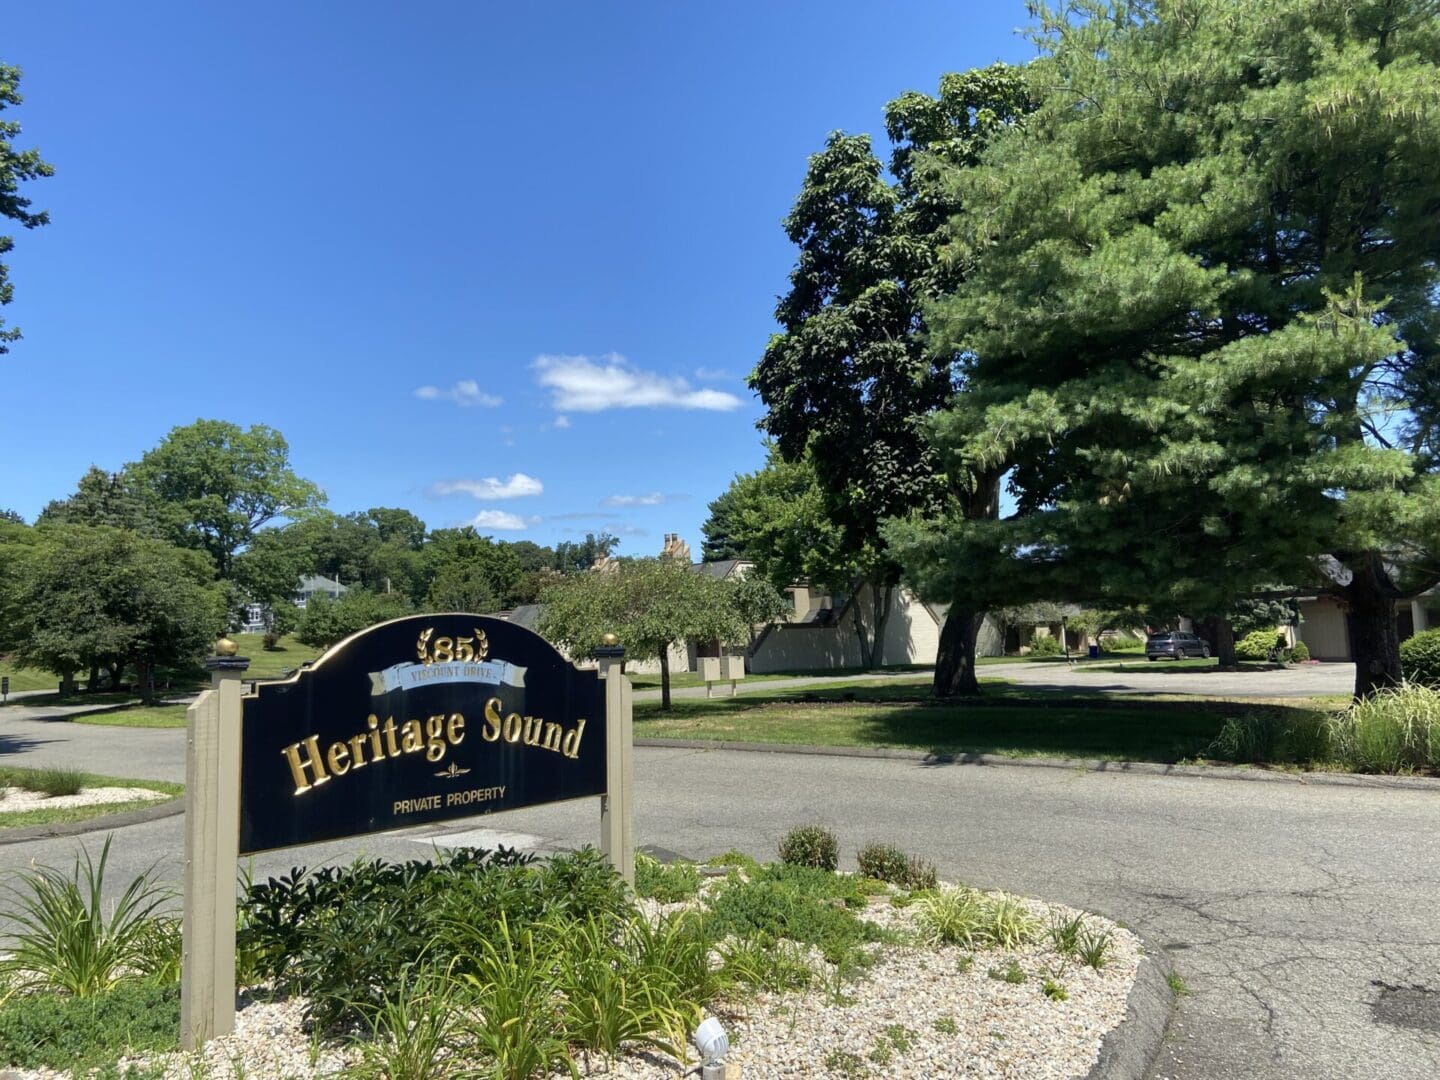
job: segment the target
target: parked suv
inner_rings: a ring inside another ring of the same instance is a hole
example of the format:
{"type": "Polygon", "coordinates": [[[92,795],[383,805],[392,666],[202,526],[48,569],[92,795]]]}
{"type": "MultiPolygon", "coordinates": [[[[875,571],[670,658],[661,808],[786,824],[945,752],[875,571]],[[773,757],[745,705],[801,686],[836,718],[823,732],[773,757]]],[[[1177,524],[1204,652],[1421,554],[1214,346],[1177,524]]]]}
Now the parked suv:
{"type": "Polygon", "coordinates": [[[1146,642],[1145,649],[1146,658],[1152,662],[1162,657],[1169,657],[1177,660],[1189,657],[1209,658],[1210,654],[1208,643],[1196,635],[1177,631],[1171,632],[1167,631],[1149,637],[1146,642]]]}

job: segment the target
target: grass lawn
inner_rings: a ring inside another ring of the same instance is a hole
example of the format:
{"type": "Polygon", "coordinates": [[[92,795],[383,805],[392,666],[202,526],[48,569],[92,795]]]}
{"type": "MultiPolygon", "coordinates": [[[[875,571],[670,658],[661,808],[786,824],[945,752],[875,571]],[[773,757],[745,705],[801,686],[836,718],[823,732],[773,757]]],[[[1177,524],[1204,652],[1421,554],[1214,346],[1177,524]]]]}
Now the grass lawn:
{"type": "MultiPolygon", "coordinates": [[[[68,823],[160,804],[164,800],[142,799],[126,802],[84,806],[49,808],[43,806],[23,811],[0,812],[0,829],[25,826],[68,823]]],[[[79,777],[82,787],[132,787],[145,788],[172,796],[183,795],[183,785],[156,781],[119,778],[80,772],[79,777]]],[[[0,767],[0,786],[32,789],[38,776],[47,770],[12,767],[0,767]]]]}
{"type": "Polygon", "coordinates": [[[1150,699],[1045,694],[1014,685],[997,685],[987,680],[983,702],[960,704],[931,702],[927,683],[881,683],[711,700],[681,700],[666,714],[651,702],[635,704],[635,733],[641,738],[673,738],[909,749],[945,754],[990,753],[1011,756],[1046,756],[1170,762],[1203,757],[1229,715],[1264,710],[1295,713],[1313,711],[1307,706],[1185,700],[1157,703],[1150,699]]]}
{"type": "Polygon", "coordinates": [[[288,635],[281,638],[275,650],[264,650],[262,634],[236,634],[231,637],[239,646],[239,655],[249,658],[250,666],[245,673],[245,678],[275,678],[285,675],[305,662],[317,658],[319,650],[300,643],[288,635]]]}
{"type": "Polygon", "coordinates": [[[10,692],[37,690],[55,690],[59,683],[58,677],[48,672],[19,668],[7,660],[0,658],[0,676],[8,676],[10,680],[10,692]]]}
{"type": "Polygon", "coordinates": [[[149,728],[183,728],[186,724],[186,705],[177,704],[150,707],[138,706],[122,710],[92,714],[84,714],[72,717],[70,722],[89,725],[149,728]]]}

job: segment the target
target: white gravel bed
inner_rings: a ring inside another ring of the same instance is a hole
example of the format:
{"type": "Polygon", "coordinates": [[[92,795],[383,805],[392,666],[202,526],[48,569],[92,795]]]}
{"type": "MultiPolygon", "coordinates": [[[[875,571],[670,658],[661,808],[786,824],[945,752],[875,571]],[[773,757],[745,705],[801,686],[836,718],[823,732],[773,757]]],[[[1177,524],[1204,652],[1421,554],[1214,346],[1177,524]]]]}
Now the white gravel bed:
{"type": "MultiPolygon", "coordinates": [[[[966,949],[954,946],[873,944],[877,963],[837,987],[833,969],[813,950],[808,958],[820,974],[815,986],[802,993],[752,993],[716,1004],[714,1011],[731,1037],[730,1078],[886,1078],[928,1080],[953,1077],[1058,1080],[1084,1076],[1097,1059],[1103,1037],[1122,1020],[1141,957],[1139,939],[1102,916],[1085,915],[1087,927],[1113,935],[1108,961],[1099,971],[1057,953],[1043,934],[1041,941],[1015,949],[966,949]],[[1015,961],[1026,980],[1015,985],[992,977],[1015,961]],[[1064,986],[1068,999],[1052,1000],[1042,991],[1048,977],[1064,986]]],[[[316,1040],[303,1029],[303,999],[275,1003],[247,1002],[238,1014],[236,1033],[209,1043],[203,1054],[148,1055],[136,1064],[165,1065],[164,1080],[281,1080],[350,1075],[361,1056],[355,1044],[316,1040]]],[[[684,1064],[655,1051],[635,1051],[607,1063],[597,1055],[575,1057],[583,1077],[613,1080],[674,1080],[699,1062],[692,1051],[684,1064]]],[[[860,917],[904,933],[916,929],[915,908],[894,906],[880,897],[860,917]]],[[[1063,906],[1024,900],[1043,926],[1081,913],[1063,906]]],[[[0,1080],[52,1080],[69,1074],[45,1071],[0,1073],[0,1080]]],[[[650,917],[685,907],[642,900],[639,905],[650,917]]]]}
{"type": "Polygon", "coordinates": [[[33,792],[12,786],[0,793],[0,813],[40,809],[65,808],[169,798],[165,793],[146,788],[108,786],[83,789],[75,795],[50,796],[40,792],[33,792]]]}

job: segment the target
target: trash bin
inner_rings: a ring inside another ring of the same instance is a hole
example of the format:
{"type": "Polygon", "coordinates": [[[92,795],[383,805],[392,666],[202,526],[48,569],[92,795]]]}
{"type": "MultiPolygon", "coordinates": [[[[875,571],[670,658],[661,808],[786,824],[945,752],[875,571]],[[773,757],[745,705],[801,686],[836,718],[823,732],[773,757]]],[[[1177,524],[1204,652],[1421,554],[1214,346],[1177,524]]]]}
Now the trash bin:
{"type": "Polygon", "coordinates": [[[1090,659],[1098,659],[1099,655],[1099,648],[1098,644],[1092,644],[1088,646],[1088,655],[1090,659]]]}

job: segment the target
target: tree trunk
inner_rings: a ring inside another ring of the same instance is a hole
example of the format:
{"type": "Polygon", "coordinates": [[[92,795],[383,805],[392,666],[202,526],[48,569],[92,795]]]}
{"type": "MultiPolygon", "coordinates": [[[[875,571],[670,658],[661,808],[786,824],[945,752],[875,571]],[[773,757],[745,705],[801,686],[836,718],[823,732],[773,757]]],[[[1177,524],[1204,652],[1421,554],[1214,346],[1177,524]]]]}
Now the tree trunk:
{"type": "Polygon", "coordinates": [[[1233,622],[1228,618],[1213,615],[1207,620],[1209,633],[1219,668],[1234,669],[1237,665],[1233,622]]]}
{"type": "Polygon", "coordinates": [[[886,585],[883,590],[872,586],[872,599],[875,605],[875,616],[873,628],[872,668],[882,668],[885,661],[885,629],[890,613],[894,585],[886,585]]]}
{"type": "Polygon", "coordinates": [[[66,671],[61,673],[60,683],[58,688],[61,695],[74,695],[77,691],[77,685],[74,671],[66,671]]]}
{"type": "Polygon", "coordinates": [[[1346,619],[1352,657],[1355,663],[1354,695],[1357,700],[1402,681],[1395,599],[1376,593],[1363,599],[1356,597],[1353,585],[1345,591],[1349,604],[1346,619]]]}
{"type": "Polygon", "coordinates": [[[932,692],[936,698],[971,697],[980,695],[976,667],[976,646],[979,631],[983,623],[984,613],[962,609],[952,606],[942,626],[932,692]]]}
{"type": "Polygon", "coordinates": [[[155,703],[155,688],[154,669],[153,665],[147,662],[136,662],[137,688],[144,705],[152,707],[155,703]]]}
{"type": "Polygon", "coordinates": [[[117,692],[121,689],[123,673],[123,665],[118,662],[109,666],[109,690],[112,692],[117,692]]]}
{"type": "Polygon", "coordinates": [[[850,603],[859,649],[861,669],[868,669],[873,666],[874,654],[872,639],[868,636],[868,630],[863,617],[863,598],[865,590],[871,587],[868,583],[862,583],[850,603]]]}
{"type": "Polygon", "coordinates": [[[96,663],[91,665],[86,688],[88,693],[96,693],[99,689],[99,681],[101,668],[100,664],[96,663]]]}
{"type": "Polygon", "coordinates": [[[670,674],[668,652],[668,646],[662,646],[660,653],[660,664],[662,687],[661,711],[670,711],[671,705],[670,674]]]}

